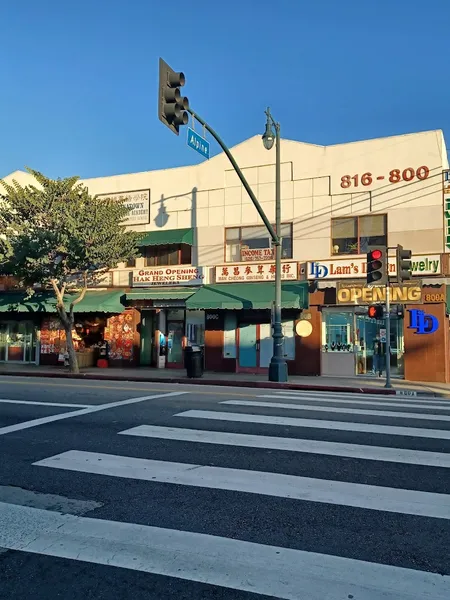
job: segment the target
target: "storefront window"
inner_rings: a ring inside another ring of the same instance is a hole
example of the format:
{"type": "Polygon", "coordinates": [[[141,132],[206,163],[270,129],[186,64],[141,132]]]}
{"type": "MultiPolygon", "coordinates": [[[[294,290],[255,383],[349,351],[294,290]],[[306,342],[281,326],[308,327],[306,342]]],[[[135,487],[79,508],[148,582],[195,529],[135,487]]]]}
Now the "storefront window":
{"type": "Polygon", "coordinates": [[[327,352],[348,352],[353,350],[353,326],[354,312],[328,312],[323,314],[323,350],[327,352]]]}
{"type": "Polygon", "coordinates": [[[17,362],[35,362],[36,358],[36,329],[34,323],[27,321],[11,321],[0,323],[0,361],[17,362]]]}
{"type": "Polygon", "coordinates": [[[363,254],[368,252],[368,246],[375,245],[387,245],[387,222],[386,215],[368,215],[364,216],[337,218],[332,220],[332,250],[333,254],[363,254]]]}
{"type": "MultiPolygon", "coordinates": [[[[248,260],[242,250],[271,249],[271,240],[267,230],[264,226],[256,226],[254,227],[239,227],[226,229],[226,236],[225,243],[226,247],[225,254],[225,258],[226,262],[239,262],[248,260]]],[[[282,244],[282,258],[287,259],[292,258],[292,224],[282,224],[281,228],[282,244]]],[[[272,258],[270,252],[268,257],[262,259],[269,260],[272,258]]]]}
{"type": "Polygon", "coordinates": [[[187,244],[170,244],[168,245],[148,246],[144,247],[143,252],[145,259],[145,266],[170,266],[187,264],[191,264],[191,246],[187,244]]]}
{"type": "Polygon", "coordinates": [[[204,345],[205,317],[205,311],[191,311],[187,310],[186,313],[186,336],[188,345],[204,345]]]}

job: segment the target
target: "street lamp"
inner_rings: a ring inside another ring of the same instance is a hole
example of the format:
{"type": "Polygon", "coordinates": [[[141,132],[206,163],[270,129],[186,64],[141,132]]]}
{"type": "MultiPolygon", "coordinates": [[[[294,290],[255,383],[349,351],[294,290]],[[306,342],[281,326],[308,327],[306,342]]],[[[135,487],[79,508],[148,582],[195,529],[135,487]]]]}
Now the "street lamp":
{"type": "Polygon", "coordinates": [[[281,205],[281,184],[280,135],[280,125],[273,119],[269,107],[265,112],[267,118],[265,131],[262,137],[263,144],[267,150],[271,150],[275,141],[276,151],[276,169],[275,220],[277,241],[272,243],[275,245],[275,293],[274,312],[272,336],[273,340],[273,355],[269,367],[269,381],[280,382],[286,382],[288,378],[287,368],[287,364],[284,358],[283,345],[283,336],[281,318],[281,205]]]}

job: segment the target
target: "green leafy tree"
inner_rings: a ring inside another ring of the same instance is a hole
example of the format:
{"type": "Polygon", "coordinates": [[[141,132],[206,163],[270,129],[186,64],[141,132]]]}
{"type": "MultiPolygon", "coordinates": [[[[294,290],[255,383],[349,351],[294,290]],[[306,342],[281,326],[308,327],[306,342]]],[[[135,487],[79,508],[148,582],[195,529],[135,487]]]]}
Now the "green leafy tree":
{"type": "Polygon", "coordinates": [[[0,180],[5,192],[0,198],[0,263],[3,274],[13,276],[32,294],[35,287],[39,285],[54,291],[56,299],[56,310],[66,334],[70,372],[79,372],[72,336],[74,321],[74,307],[84,299],[88,286],[120,262],[128,261],[137,255],[137,242],[141,234],[127,230],[126,221],[129,211],[124,202],[90,195],[87,188],[75,177],[53,180],[34,170],[26,169],[36,180],[36,185],[21,186],[16,180],[10,184],[0,180]]]}

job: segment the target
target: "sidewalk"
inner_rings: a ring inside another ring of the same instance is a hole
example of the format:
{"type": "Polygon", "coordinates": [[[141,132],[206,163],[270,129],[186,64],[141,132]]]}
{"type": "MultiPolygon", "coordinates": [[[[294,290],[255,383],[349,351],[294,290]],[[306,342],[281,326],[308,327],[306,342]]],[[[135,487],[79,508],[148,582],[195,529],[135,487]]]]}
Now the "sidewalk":
{"type": "Polygon", "coordinates": [[[374,376],[344,377],[310,376],[289,376],[289,383],[279,383],[269,382],[266,375],[205,372],[201,379],[188,379],[184,369],[159,369],[142,367],[138,368],[110,368],[106,369],[92,368],[82,369],[79,375],[70,374],[65,367],[51,367],[28,365],[10,365],[2,364],[0,368],[0,375],[31,377],[50,377],[95,380],[131,381],[136,382],[157,382],[246,387],[326,391],[336,391],[354,393],[420,395],[450,397],[450,384],[439,383],[413,382],[397,379],[392,380],[393,389],[389,390],[384,387],[384,378],[378,378],[374,376]]]}

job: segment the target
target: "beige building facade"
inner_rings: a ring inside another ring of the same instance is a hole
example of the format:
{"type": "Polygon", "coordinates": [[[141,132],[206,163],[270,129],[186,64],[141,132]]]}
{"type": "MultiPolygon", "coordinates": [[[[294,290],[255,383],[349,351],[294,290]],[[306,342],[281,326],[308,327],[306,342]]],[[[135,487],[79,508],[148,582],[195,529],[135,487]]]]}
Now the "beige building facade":
{"type": "MultiPolygon", "coordinates": [[[[373,369],[368,340],[383,331],[383,323],[369,327],[367,334],[363,307],[355,308],[354,298],[345,316],[336,291],[343,283],[364,282],[367,247],[371,245],[402,246],[413,251],[413,273],[421,285],[446,286],[448,273],[447,254],[448,219],[443,192],[444,174],[449,167],[443,132],[438,130],[323,147],[290,140],[281,140],[281,174],[283,257],[283,286],[301,282],[309,288],[309,301],[286,303],[286,355],[291,372],[340,375],[364,374],[373,369]],[[313,331],[298,336],[296,327],[300,321],[309,320],[313,331]],[[330,347],[340,344],[339,358],[335,360],[330,347]],[[324,299],[326,290],[335,290],[332,301],[324,299]],[[324,307],[331,312],[323,316],[324,307]]],[[[254,345],[257,359],[250,359],[250,370],[264,370],[270,357],[270,306],[254,308],[252,317],[244,302],[241,312],[231,306],[228,317],[226,304],[191,302],[192,310],[168,290],[195,291],[212,285],[231,290],[232,285],[244,284],[256,295],[257,286],[274,280],[273,256],[269,237],[252,203],[224,153],[195,166],[87,179],[83,181],[92,195],[125,196],[131,208],[129,226],[145,235],[142,256],[130,265],[121,264],[104,279],[102,287],[124,289],[141,317],[150,309],[162,314],[150,317],[149,334],[154,348],[144,364],[167,367],[167,358],[161,358],[160,339],[170,338],[168,310],[179,311],[177,336],[187,338],[193,326],[204,331],[199,340],[206,345],[206,367],[230,370],[245,370],[245,347],[254,345]],[[161,302],[145,301],[145,290],[161,290],[161,302]],[[209,320],[217,324],[215,336],[208,333],[208,310],[216,310],[209,320]],[[208,355],[208,334],[215,350],[208,355]]],[[[269,219],[275,221],[275,150],[266,151],[258,135],[230,149],[269,219]]],[[[395,325],[397,338],[392,341],[399,357],[404,351],[403,320],[395,325]]],[[[4,179],[26,184],[32,178],[19,170],[4,179]]],[[[405,364],[397,359],[398,375],[405,376],[405,364]]],[[[390,264],[391,274],[395,276],[395,263],[390,264]]],[[[183,364],[179,353],[175,365],[183,364]]],[[[349,291],[340,297],[352,297],[349,291]]]]}
{"type": "MultiPolygon", "coordinates": [[[[436,254],[445,252],[445,229],[442,187],[442,173],[448,166],[447,152],[442,130],[424,132],[323,147],[289,140],[281,140],[281,165],[282,222],[292,225],[292,260],[302,262],[365,254],[358,247],[339,247],[339,235],[351,240],[357,236],[357,229],[369,234],[380,231],[387,235],[390,247],[400,243],[417,254],[436,254]],[[386,226],[376,219],[354,224],[342,222],[332,227],[333,220],[342,217],[362,217],[371,215],[387,215],[386,226]]],[[[195,166],[88,179],[84,180],[91,194],[126,196],[130,195],[131,201],[144,203],[142,218],[133,218],[133,229],[145,232],[188,228],[195,228],[195,240],[192,263],[197,266],[215,266],[227,263],[225,229],[262,225],[256,210],[225,155],[221,153],[210,160],[195,166]]],[[[258,135],[232,148],[232,152],[269,219],[275,220],[275,185],[274,151],[265,150],[258,135]]],[[[17,179],[22,185],[32,180],[28,174],[18,171],[4,179],[17,179]]],[[[229,258],[236,260],[238,256],[229,249],[229,258]]],[[[114,284],[121,285],[122,277],[114,277],[114,284]]],[[[145,266],[143,258],[136,266],[145,266]]]]}

